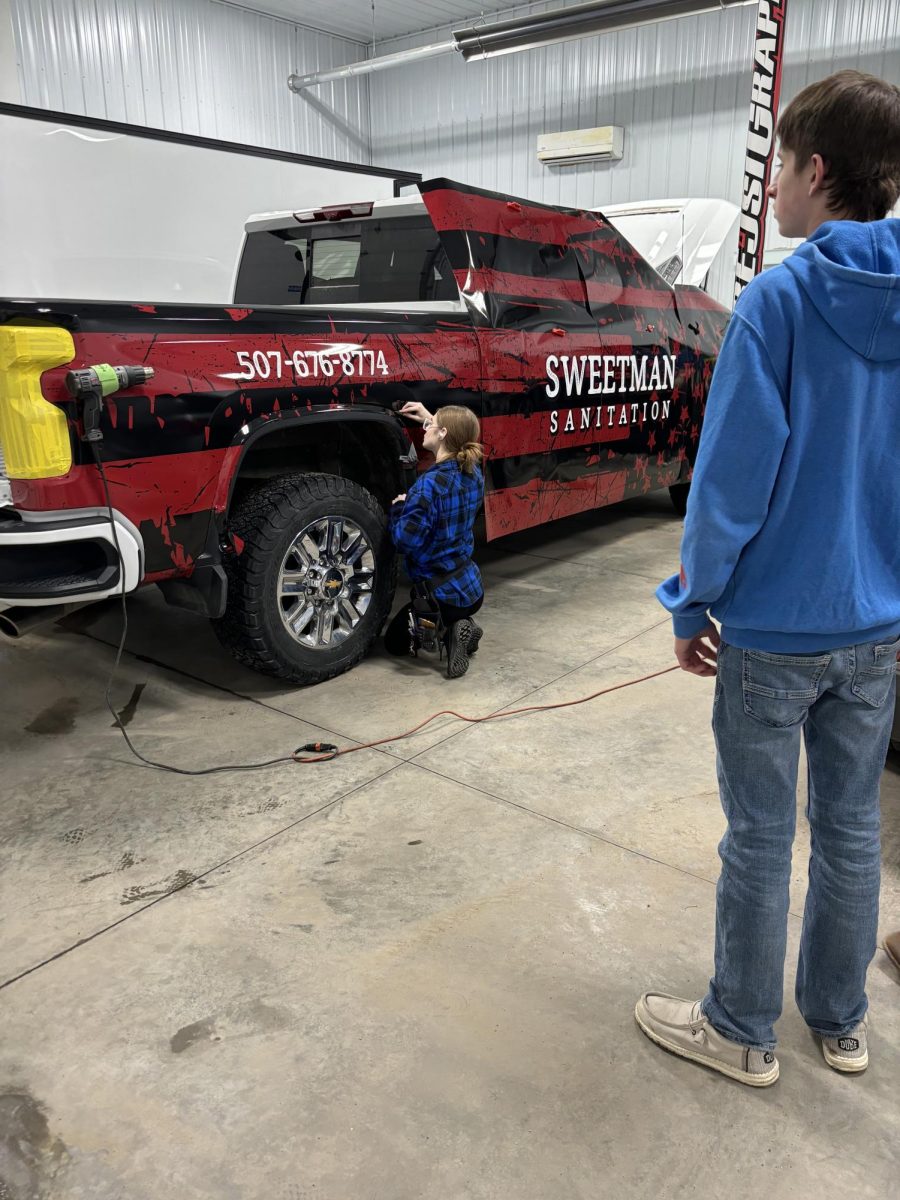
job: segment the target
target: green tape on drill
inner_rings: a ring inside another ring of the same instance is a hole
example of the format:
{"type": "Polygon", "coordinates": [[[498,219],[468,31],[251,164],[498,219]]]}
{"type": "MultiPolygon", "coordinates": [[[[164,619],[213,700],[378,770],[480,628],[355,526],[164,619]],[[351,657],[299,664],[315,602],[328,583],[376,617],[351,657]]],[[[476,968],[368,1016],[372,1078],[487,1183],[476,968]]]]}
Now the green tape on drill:
{"type": "Polygon", "coordinates": [[[120,385],[115,369],[110,364],[96,364],[93,368],[99,380],[101,389],[101,393],[104,397],[117,391],[120,385]]]}

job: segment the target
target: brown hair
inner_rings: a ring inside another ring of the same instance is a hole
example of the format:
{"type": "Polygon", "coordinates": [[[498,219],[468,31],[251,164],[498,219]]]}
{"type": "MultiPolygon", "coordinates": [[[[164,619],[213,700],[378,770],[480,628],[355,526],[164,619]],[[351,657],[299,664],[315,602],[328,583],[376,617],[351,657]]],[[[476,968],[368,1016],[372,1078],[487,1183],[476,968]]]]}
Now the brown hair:
{"type": "Polygon", "coordinates": [[[783,113],[778,123],[777,133],[783,147],[794,153],[798,170],[804,168],[813,154],[820,154],[825,164],[826,176],[824,185],[829,209],[859,221],[877,220],[886,216],[900,197],[900,88],[874,76],[855,70],[843,70],[809,86],[799,93],[783,113]]]}
{"type": "Polygon", "coordinates": [[[436,411],[433,420],[438,427],[446,430],[445,446],[450,455],[456,458],[462,470],[467,474],[472,475],[476,465],[480,464],[483,458],[483,449],[480,443],[480,427],[478,419],[470,409],[460,406],[445,406],[436,411]]]}

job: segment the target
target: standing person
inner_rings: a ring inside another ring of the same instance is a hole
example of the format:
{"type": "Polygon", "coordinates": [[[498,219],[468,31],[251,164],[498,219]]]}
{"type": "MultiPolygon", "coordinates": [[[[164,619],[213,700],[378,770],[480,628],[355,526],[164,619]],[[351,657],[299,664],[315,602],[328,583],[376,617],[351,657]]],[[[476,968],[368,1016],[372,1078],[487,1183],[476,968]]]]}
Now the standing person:
{"type": "Polygon", "coordinates": [[[900,220],[884,219],[900,195],[900,88],[858,71],[843,71],[801,91],[779,120],[780,167],[769,192],[781,235],[808,239],[784,263],[755,278],[738,301],[715,370],[684,530],[681,573],[663,583],[657,594],[674,618],[676,656],[684,671],[717,678],[713,720],[721,797],[729,827],[720,845],[714,974],[705,998],[695,1002],[648,992],[637,1003],[636,1020],[650,1039],[671,1051],[755,1087],[773,1084],[779,1074],[774,1026],[781,1013],[791,863],[801,733],[808,755],[811,853],[796,986],[796,1003],[833,1069],[857,1073],[868,1065],[865,978],[876,944],[880,877],[879,786],[891,731],[900,605],[900,220]]]}
{"type": "MultiPolygon", "coordinates": [[[[417,587],[426,587],[438,604],[444,628],[448,678],[460,678],[468,669],[470,656],[476,652],[484,630],[470,618],[482,607],[484,596],[480,573],[472,557],[474,549],[473,525],[483,496],[482,457],[479,421],[472,411],[460,406],[445,406],[432,415],[419,403],[407,403],[400,412],[424,425],[423,447],[434,455],[435,463],[418,477],[408,493],[395,498],[390,513],[390,532],[396,548],[405,556],[405,565],[413,585],[411,600],[415,597],[417,587]]],[[[394,617],[385,632],[385,648],[395,656],[411,652],[409,624],[411,604],[404,605],[394,617]]]]}

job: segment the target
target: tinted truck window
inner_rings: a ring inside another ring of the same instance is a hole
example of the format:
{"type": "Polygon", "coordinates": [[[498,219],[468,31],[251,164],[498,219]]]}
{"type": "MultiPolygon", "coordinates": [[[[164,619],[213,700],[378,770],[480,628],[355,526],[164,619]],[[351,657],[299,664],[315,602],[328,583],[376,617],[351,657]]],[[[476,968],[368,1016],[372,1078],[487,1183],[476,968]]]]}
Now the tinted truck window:
{"type": "Polygon", "coordinates": [[[458,289],[438,236],[427,215],[390,219],[335,223],[250,232],[247,238],[239,269],[234,298],[237,303],[260,305],[398,302],[459,299],[458,289]]]}

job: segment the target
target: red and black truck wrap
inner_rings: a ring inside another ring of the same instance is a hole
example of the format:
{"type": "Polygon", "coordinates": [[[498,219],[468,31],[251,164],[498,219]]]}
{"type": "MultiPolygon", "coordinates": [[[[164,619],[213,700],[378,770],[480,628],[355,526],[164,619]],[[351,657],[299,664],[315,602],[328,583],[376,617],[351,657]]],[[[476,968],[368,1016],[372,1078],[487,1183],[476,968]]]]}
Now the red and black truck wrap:
{"type": "Polygon", "coordinates": [[[481,419],[486,455],[484,514],[489,539],[659,488],[686,489],[697,449],[708,388],[729,313],[700,289],[668,285],[599,213],[550,207],[437,179],[419,186],[437,249],[458,290],[459,305],[246,305],[219,307],[60,301],[0,301],[0,436],[13,504],[0,510],[0,603],[17,609],[86,602],[156,582],[170,599],[210,615],[223,642],[249,666],[301,682],[314,682],[351,667],[367,650],[391,608],[394,571],[384,512],[419,467],[416,430],[397,413],[405,402],[468,405],[481,419]],[[105,400],[97,447],[105,472],[120,547],[114,545],[102,479],[84,434],[82,406],[66,391],[66,373],[102,362],[152,367],[153,379],[105,400]]]}

